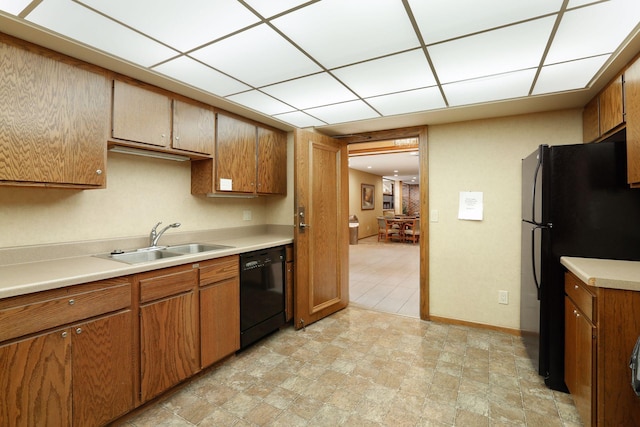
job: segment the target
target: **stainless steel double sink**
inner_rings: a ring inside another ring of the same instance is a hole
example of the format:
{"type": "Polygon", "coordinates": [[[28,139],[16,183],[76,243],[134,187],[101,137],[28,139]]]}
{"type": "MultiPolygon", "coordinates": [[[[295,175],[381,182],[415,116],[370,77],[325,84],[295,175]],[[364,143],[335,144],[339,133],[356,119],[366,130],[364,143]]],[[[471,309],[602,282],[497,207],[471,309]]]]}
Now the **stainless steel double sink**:
{"type": "Polygon", "coordinates": [[[159,260],[161,259],[181,256],[189,254],[196,254],[206,252],[210,252],[233,248],[232,246],[210,244],[192,243],[180,245],[143,248],[131,251],[121,252],[116,251],[106,254],[95,255],[95,256],[129,264],[135,264],[159,260]]]}

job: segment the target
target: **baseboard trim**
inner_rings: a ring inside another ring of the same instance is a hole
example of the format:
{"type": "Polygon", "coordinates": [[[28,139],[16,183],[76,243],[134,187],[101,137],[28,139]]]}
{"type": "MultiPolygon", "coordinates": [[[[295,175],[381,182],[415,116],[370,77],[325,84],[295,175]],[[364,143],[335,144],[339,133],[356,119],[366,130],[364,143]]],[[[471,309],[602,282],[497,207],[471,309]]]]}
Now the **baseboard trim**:
{"type": "Polygon", "coordinates": [[[508,328],[497,326],[466,321],[455,319],[443,317],[435,316],[429,316],[429,321],[454,325],[463,326],[467,326],[477,328],[497,331],[506,333],[512,335],[518,336],[522,336],[521,331],[517,329],[508,328]]]}

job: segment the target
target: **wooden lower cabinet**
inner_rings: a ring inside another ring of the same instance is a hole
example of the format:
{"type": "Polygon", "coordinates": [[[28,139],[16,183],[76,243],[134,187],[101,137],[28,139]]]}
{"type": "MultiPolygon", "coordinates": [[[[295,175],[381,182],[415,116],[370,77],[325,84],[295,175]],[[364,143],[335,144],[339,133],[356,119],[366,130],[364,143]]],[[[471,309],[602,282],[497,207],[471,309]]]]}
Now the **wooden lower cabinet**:
{"type": "Polygon", "coordinates": [[[132,310],[127,311],[73,326],[70,332],[72,339],[73,426],[101,426],[130,411],[134,406],[133,383],[134,375],[132,362],[133,358],[132,333],[133,327],[132,310]]]}
{"type": "Polygon", "coordinates": [[[565,276],[565,381],[571,393],[579,414],[585,426],[640,426],[640,400],[631,388],[631,371],[629,367],[630,356],[640,333],[640,292],[589,286],[568,271],[565,276]]]}
{"type": "Polygon", "coordinates": [[[167,390],[197,372],[199,368],[198,335],[198,317],[197,302],[198,270],[190,265],[186,265],[142,274],[139,278],[141,303],[140,308],[140,390],[141,402],[145,402],[167,390]]]}
{"type": "Polygon", "coordinates": [[[240,301],[239,278],[239,257],[235,255],[200,263],[200,320],[201,364],[203,368],[211,365],[240,349],[240,301]]]}
{"type": "Polygon", "coordinates": [[[0,347],[0,365],[3,373],[0,377],[0,389],[4,397],[0,400],[0,426],[70,425],[81,426],[101,426],[130,411],[134,407],[131,332],[132,321],[131,310],[123,312],[5,345],[0,347]]]}
{"type": "Polygon", "coordinates": [[[43,425],[69,426],[71,418],[71,337],[68,329],[64,329],[1,346],[0,347],[0,392],[3,396],[0,400],[0,425],[9,427],[18,426],[38,426],[43,425]]]}

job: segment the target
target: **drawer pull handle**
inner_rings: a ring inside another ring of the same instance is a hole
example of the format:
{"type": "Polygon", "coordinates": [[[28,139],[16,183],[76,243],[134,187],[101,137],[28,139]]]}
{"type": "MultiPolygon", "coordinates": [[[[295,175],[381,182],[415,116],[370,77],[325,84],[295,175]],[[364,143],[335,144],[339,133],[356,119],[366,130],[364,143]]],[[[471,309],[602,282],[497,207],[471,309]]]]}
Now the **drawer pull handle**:
{"type": "Polygon", "coordinates": [[[70,299],[69,301],[69,305],[73,305],[75,304],[75,300],[74,299],[70,299]]]}
{"type": "Polygon", "coordinates": [[[67,334],[66,330],[65,332],[62,332],[61,335],[62,338],[66,338],[68,334],[67,334]]]}
{"type": "Polygon", "coordinates": [[[81,334],[82,332],[82,330],[79,326],[76,330],[76,334],[81,334]]]}

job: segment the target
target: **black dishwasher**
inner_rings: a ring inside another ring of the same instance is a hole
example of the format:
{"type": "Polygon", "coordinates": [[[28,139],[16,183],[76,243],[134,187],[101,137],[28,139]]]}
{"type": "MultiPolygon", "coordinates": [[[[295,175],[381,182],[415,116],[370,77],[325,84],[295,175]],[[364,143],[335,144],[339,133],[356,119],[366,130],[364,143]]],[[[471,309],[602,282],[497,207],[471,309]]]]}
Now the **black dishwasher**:
{"type": "Polygon", "coordinates": [[[278,247],[240,254],[240,334],[240,341],[242,349],[281,327],[285,322],[285,292],[284,287],[285,279],[285,252],[284,247],[278,247]]]}

